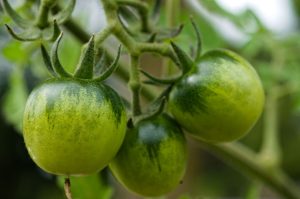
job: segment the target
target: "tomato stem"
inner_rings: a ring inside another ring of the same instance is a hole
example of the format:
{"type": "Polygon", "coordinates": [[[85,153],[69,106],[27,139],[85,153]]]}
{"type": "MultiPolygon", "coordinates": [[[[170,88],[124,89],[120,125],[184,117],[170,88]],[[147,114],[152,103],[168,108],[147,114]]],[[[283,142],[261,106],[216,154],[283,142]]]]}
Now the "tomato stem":
{"type": "Polygon", "coordinates": [[[129,86],[131,90],[132,94],[132,108],[133,116],[137,116],[141,114],[140,99],[140,93],[141,87],[139,73],[139,56],[133,56],[132,54],[131,59],[131,64],[130,75],[129,86]]]}
{"type": "Polygon", "coordinates": [[[72,199],[71,189],[71,185],[70,178],[68,177],[66,178],[65,179],[64,187],[65,191],[65,194],[67,198],[68,199],[72,199]]]}
{"type": "Polygon", "coordinates": [[[56,0],[42,0],[40,6],[38,15],[36,23],[37,26],[42,29],[47,28],[45,27],[49,26],[49,12],[51,8],[56,2],[56,0]]]}

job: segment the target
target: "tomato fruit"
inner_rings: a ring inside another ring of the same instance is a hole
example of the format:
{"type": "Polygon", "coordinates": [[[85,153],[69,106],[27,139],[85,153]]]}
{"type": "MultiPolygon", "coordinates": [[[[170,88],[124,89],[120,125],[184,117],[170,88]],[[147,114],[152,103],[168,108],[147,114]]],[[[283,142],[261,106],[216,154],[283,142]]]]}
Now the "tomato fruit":
{"type": "Polygon", "coordinates": [[[177,121],[193,136],[204,141],[213,142],[226,142],[235,140],[245,135],[251,129],[258,119],[263,109],[264,101],[264,94],[261,82],[255,70],[248,62],[238,55],[228,50],[214,50],[208,52],[202,56],[197,64],[184,76],[176,83],[170,94],[168,106],[170,111],[177,121]]]}
{"type": "Polygon", "coordinates": [[[53,78],[40,85],[40,86],[33,90],[28,99],[25,110],[23,125],[25,143],[31,157],[38,166],[50,173],[61,175],[87,175],[98,171],[107,165],[115,155],[120,147],[124,138],[126,130],[126,115],[124,107],[120,98],[114,90],[107,86],[99,82],[72,78],[53,78]]]}
{"type": "Polygon", "coordinates": [[[168,193],[178,185],[182,179],[185,171],[187,158],[186,151],[186,143],[185,138],[178,124],[171,118],[165,114],[152,119],[145,120],[140,122],[133,128],[128,129],[122,146],[117,155],[110,164],[110,168],[117,179],[128,189],[140,195],[147,196],[159,196],[168,193]]]}

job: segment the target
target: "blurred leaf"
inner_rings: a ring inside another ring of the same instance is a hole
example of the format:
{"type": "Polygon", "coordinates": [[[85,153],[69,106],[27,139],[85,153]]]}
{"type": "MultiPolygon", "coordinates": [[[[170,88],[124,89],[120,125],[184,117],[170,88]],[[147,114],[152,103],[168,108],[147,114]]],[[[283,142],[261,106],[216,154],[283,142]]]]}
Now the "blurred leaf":
{"type": "Polygon", "coordinates": [[[22,124],[23,114],[28,94],[23,74],[23,70],[17,67],[15,67],[12,72],[10,78],[9,89],[6,94],[4,98],[3,109],[3,113],[6,120],[15,127],[18,132],[22,133],[22,124]]]}
{"type": "Polygon", "coordinates": [[[205,6],[210,12],[218,14],[228,19],[245,32],[254,32],[256,28],[263,28],[262,24],[260,21],[252,11],[248,9],[238,14],[233,14],[224,9],[214,0],[198,0],[201,4],[205,6]]]}
{"type": "Polygon", "coordinates": [[[23,63],[27,61],[29,56],[28,55],[28,49],[24,48],[24,47],[21,42],[13,40],[11,40],[3,49],[3,56],[8,60],[15,63],[23,63]]]}
{"type": "MultiPolygon", "coordinates": [[[[88,176],[76,177],[72,177],[70,178],[71,182],[71,189],[72,195],[74,199],[110,199],[112,196],[113,192],[113,188],[109,186],[104,184],[103,180],[101,179],[99,175],[95,174],[94,175],[88,176]]],[[[58,183],[61,188],[64,189],[64,177],[60,176],[59,178],[58,176],[58,183]]]]}
{"type": "Polygon", "coordinates": [[[5,59],[4,61],[0,55],[0,64],[1,62],[0,69],[0,100],[7,89],[8,83],[8,79],[11,72],[11,68],[6,64],[5,59]]]}

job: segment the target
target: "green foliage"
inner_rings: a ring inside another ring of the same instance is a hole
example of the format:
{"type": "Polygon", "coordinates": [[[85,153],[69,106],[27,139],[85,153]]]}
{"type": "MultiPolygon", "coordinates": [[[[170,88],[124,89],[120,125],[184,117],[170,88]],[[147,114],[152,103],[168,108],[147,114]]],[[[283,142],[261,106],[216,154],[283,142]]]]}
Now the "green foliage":
{"type": "Polygon", "coordinates": [[[14,125],[14,126],[18,131],[18,132],[22,133],[22,126],[23,114],[28,95],[27,89],[26,87],[26,83],[24,79],[24,75],[23,70],[17,67],[15,67],[12,72],[10,76],[9,88],[4,98],[3,107],[3,113],[7,121],[8,122],[14,125]]]}

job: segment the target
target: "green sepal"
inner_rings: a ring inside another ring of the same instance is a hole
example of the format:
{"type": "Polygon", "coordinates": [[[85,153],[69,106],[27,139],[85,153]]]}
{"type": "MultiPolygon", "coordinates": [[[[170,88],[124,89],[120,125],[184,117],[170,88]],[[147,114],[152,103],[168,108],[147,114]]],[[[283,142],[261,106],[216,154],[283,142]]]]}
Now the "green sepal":
{"type": "Polygon", "coordinates": [[[79,64],[75,73],[74,77],[85,79],[92,79],[93,77],[94,64],[95,56],[95,49],[94,34],[90,39],[86,47],[81,56],[81,58],[79,64]]]}
{"type": "Polygon", "coordinates": [[[104,71],[104,67],[103,66],[109,65],[107,64],[108,60],[107,53],[105,50],[101,49],[102,50],[99,60],[96,64],[94,68],[94,71],[95,75],[100,74],[104,71]]]}
{"type": "Polygon", "coordinates": [[[157,33],[155,32],[156,33],[152,33],[148,39],[145,41],[148,43],[154,43],[156,41],[157,33]]]}
{"type": "Polygon", "coordinates": [[[41,51],[43,59],[44,62],[48,70],[51,75],[51,76],[56,77],[57,77],[57,75],[54,70],[53,68],[49,54],[48,54],[46,49],[42,43],[41,47],[41,51]]]}
{"type": "Polygon", "coordinates": [[[65,70],[61,64],[58,57],[58,47],[60,42],[63,35],[63,33],[61,33],[53,45],[51,51],[51,60],[53,68],[56,73],[57,74],[61,77],[72,77],[69,73],[65,71],[65,70]]]}
{"type": "Polygon", "coordinates": [[[115,59],[111,65],[98,77],[93,80],[98,81],[100,82],[103,81],[109,77],[115,70],[118,66],[118,62],[121,54],[121,44],[118,49],[117,57],[115,59]]]}
{"type": "Polygon", "coordinates": [[[133,37],[136,37],[137,35],[136,31],[131,30],[129,26],[125,23],[124,24],[124,20],[120,17],[122,16],[118,15],[119,20],[122,26],[127,33],[133,37]]]}
{"type": "Polygon", "coordinates": [[[156,37],[156,41],[163,41],[165,40],[174,38],[178,36],[182,31],[184,27],[183,23],[182,25],[181,23],[178,27],[169,29],[168,30],[164,30],[159,32],[158,33],[156,37]]]}
{"type": "Polygon", "coordinates": [[[193,17],[190,17],[191,22],[196,35],[197,42],[196,45],[196,51],[194,57],[194,61],[197,62],[201,56],[202,50],[202,41],[199,27],[194,20],[193,17]]]}
{"type": "Polygon", "coordinates": [[[33,24],[30,20],[27,20],[21,17],[10,5],[7,0],[2,0],[1,3],[2,1],[2,6],[6,12],[15,23],[20,27],[25,29],[34,25],[33,24]]]}
{"type": "Polygon", "coordinates": [[[171,42],[172,47],[176,55],[177,55],[178,61],[180,65],[181,69],[183,73],[183,75],[187,73],[194,67],[194,63],[191,57],[186,53],[178,46],[175,43],[171,42]]]}
{"type": "Polygon", "coordinates": [[[119,16],[123,17],[122,18],[122,20],[126,20],[127,23],[131,24],[135,24],[139,22],[140,20],[137,16],[135,12],[133,12],[132,8],[130,8],[126,6],[120,6],[118,12],[119,16]]]}
{"type": "Polygon", "coordinates": [[[56,15],[53,18],[58,21],[57,22],[58,24],[62,24],[67,20],[68,20],[70,16],[71,16],[73,11],[76,4],[76,0],[69,0],[69,2],[65,8],[56,15]]]}
{"type": "Polygon", "coordinates": [[[153,11],[151,17],[154,22],[157,22],[159,20],[160,12],[162,5],[161,7],[162,3],[162,0],[156,0],[154,6],[153,11]]]}
{"type": "Polygon", "coordinates": [[[51,25],[52,31],[52,35],[49,37],[45,39],[48,41],[55,41],[58,37],[60,35],[61,31],[58,25],[56,20],[54,20],[53,23],[52,27],[51,25]]]}
{"type": "Polygon", "coordinates": [[[6,24],[5,25],[10,35],[15,39],[21,41],[32,41],[36,40],[40,38],[40,34],[39,33],[38,35],[36,30],[29,29],[24,31],[25,32],[19,33],[20,34],[14,32],[11,27],[6,24]]]}
{"type": "Polygon", "coordinates": [[[160,115],[164,110],[166,100],[165,96],[158,101],[154,101],[156,102],[152,104],[149,111],[146,113],[138,116],[134,118],[133,119],[133,124],[135,125],[142,121],[146,120],[150,120],[160,115]]]}
{"type": "MultiPolygon", "coordinates": [[[[153,76],[146,72],[142,70],[141,71],[146,77],[150,79],[150,83],[149,81],[150,84],[158,84],[167,85],[172,84],[178,81],[181,77],[181,74],[180,76],[166,79],[161,79],[153,76]]],[[[147,80],[146,82],[143,83],[148,83],[147,80]]]]}

